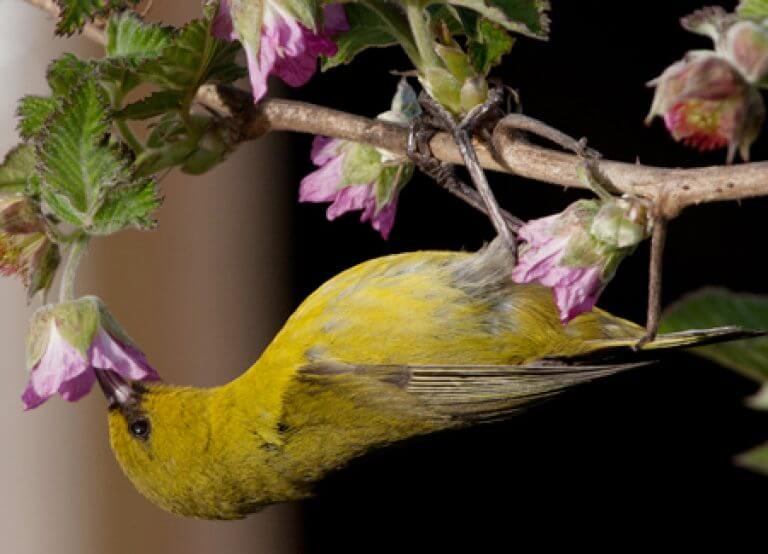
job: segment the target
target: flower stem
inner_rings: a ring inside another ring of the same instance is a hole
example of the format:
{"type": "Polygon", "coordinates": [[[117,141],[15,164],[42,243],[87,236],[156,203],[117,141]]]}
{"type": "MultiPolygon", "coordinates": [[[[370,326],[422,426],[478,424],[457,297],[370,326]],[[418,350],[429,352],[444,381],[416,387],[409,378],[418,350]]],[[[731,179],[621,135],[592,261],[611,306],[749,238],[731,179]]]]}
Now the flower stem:
{"type": "Polygon", "coordinates": [[[80,234],[73,240],[69,249],[67,258],[62,276],[59,292],[59,301],[63,303],[74,300],[74,287],[78,268],[86,249],[89,240],[86,235],[80,234]]]}
{"type": "Polygon", "coordinates": [[[137,156],[143,152],[144,147],[132,131],[126,120],[121,118],[118,118],[114,121],[122,139],[128,144],[137,156]]]}
{"type": "MultiPolygon", "coordinates": [[[[128,144],[137,156],[143,152],[144,147],[140,140],[135,135],[127,122],[127,120],[121,117],[116,117],[114,120],[116,126],[123,141],[128,144]]],[[[112,104],[113,110],[117,112],[123,108],[124,93],[121,86],[117,85],[112,91],[112,104]]]]}
{"type": "Polygon", "coordinates": [[[428,20],[424,8],[419,0],[407,0],[404,4],[406,14],[416,45],[418,51],[425,68],[432,67],[440,67],[441,63],[434,48],[435,42],[434,38],[428,24],[428,20]]]}

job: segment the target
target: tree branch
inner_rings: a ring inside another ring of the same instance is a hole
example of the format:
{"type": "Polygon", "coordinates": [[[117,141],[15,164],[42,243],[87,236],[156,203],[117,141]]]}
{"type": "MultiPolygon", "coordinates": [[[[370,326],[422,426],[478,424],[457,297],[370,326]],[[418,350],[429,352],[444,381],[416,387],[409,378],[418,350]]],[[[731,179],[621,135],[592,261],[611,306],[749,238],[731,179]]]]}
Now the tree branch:
{"type": "MultiPolygon", "coordinates": [[[[323,135],[373,145],[405,156],[408,130],[400,126],[307,103],[272,98],[253,106],[249,92],[229,87],[204,85],[195,97],[198,103],[230,120],[238,138],[244,141],[258,138],[271,131],[289,131],[323,135]]],[[[615,192],[633,194],[647,198],[657,203],[660,216],[674,218],[683,208],[700,203],[742,199],[759,196],[768,196],[768,162],[756,162],[730,166],[716,166],[686,169],[654,167],[606,160],[600,163],[600,170],[616,187],[615,192]]],[[[582,161],[576,156],[531,144],[509,130],[496,128],[492,148],[481,142],[474,143],[481,165],[486,169],[514,174],[523,177],[566,187],[586,188],[577,173],[582,161]]],[[[461,153],[450,135],[440,132],[430,142],[431,151],[438,159],[454,164],[463,164],[461,153]]],[[[87,37],[102,44],[106,43],[103,30],[97,25],[89,24],[83,32],[87,37]]],[[[53,15],[58,14],[58,8],[52,0],[25,0],[53,15]]]]}

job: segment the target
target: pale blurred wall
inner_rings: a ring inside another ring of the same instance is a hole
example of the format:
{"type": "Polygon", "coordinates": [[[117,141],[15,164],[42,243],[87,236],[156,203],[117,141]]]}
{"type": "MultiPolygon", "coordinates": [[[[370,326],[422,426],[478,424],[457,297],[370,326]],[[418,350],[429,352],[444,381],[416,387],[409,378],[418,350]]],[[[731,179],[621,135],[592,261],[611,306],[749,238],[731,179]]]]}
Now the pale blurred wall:
{"type": "MultiPolygon", "coordinates": [[[[152,233],[127,232],[93,243],[78,284],[79,294],[93,293],[101,295],[167,382],[212,386],[230,379],[252,363],[286,316],[289,263],[282,242],[287,233],[286,208],[296,189],[279,174],[279,137],[270,139],[243,147],[222,166],[203,177],[194,178],[174,173],[163,182],[164,205],[158,215],[161,229],[152,233]]],[[[0,279],[0,439],[0,552],[17,554],[164,553],[294,553],[301,548],[294,506],[273,507],[240,522],[209,522],[183,519],[163,512],[139,496],[119,470],[109,450],[106,433],[104,400],[97,391],[77,404],[67,404],[57,398],[31,413],[23,413],[19,397],[25,383],[24,340],[27,319],[35,304],[27,308],[21,284],[15,278],[0,279]]],[[[53,39],[51,20],[19,0],[0,0],[0,107],[0,150],[4,153],[16,142],[14,112],[16,99],[24,93],[45,93],[44,70],[48,62],[63,50],[95,54],[99,51],[82,39],[53,39]]],[[[177,23],[199,11],[199,1],[158,2],[153,16],[177,23]]]]}

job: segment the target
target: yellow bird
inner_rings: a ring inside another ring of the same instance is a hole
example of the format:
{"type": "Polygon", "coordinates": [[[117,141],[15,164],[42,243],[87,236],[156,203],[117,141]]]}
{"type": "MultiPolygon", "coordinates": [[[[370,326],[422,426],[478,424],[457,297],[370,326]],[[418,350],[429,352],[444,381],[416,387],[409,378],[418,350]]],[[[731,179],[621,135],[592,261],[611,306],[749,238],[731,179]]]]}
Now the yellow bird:
{"type": "Polygon", "coordinates": [[[549,288],[514,283],[510,277],[512,258],[498,240],[476,253],[428,251],[388,256],[360,264],[327,281],[301,304],[253,367],[232,382],[212,389],[125,382],[116,373],[97,371],[99,382],[109,401],[109,429],[112,448],[121,467],[139,491],[162,508],[181,515],[215,519],[237,519],[270,504],[304,497],[312,493],[313,483],[367,450],[420,434],[506,417],[528,404],[574,385],[646,363],[654,350],[743,337],[749,334],[733,327],[664,335],[635,352],[634,347],[645,331],[640,326],[597,309],[562,326],[549,288]]]}

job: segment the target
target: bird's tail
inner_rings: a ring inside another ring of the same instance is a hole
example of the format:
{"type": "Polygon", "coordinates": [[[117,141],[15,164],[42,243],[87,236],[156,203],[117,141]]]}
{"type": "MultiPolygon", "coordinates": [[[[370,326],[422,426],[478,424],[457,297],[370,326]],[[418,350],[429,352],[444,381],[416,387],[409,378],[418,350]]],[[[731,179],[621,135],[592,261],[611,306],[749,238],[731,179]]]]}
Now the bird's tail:
{"type": "Polygon", "coordinates": [[[637,360],[658,358],[662,351],[668,350],[689,348],[764,336],[768,333],[764,330],[753,330],[735,326],[724,326],[705,329],[695,329],[658,335],[654,340],[638,347],[638,337],[602,339],[592,341],[593,349],[587,354],[574,359],[583,358],[592,361],[596,359],[628,359],[637,360]]]}

